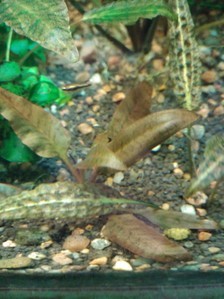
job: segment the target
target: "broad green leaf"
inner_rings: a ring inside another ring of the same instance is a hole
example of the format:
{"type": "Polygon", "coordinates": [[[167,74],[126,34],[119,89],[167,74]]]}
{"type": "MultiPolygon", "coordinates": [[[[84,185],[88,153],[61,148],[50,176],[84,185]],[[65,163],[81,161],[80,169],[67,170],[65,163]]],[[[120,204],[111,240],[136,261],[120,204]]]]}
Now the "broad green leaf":
{"type": "Polygon", "coordinates": [[[188,4],[188,0],[169,0],[168,2],[178,16],[177,23],[171,22],[169,20],[169,29],[168,33],[169,41],[169,63],[168,67],[170,71],[170,75],[173,82],[174,92],[184,108],[191,110],[198,107],[201,96],[201,71],[202,73],[199,49],[194,32],[194,24],[188,4]]]}
{"type": "Polygon", "coordinates": [[[159,232],[159,229],[152,226],[148,223],[147,224],[141,220],[134,216],[130,214],[125,214],[121,215],[111,215],[107,223],[104,227],[102,232],[105,237],[113,242],[117,243],[124,248],[142,257],[152,259],[161,262],[170,262],[176,260],[187,260],[191,259],[191,255],[184,248],[179,245],[168,239],[159,232]]]}
{"type": "Polygon", "coordinates": [[[1,22],[3,22],[14,29],[18,34],[24,35],[37,42],[42,46],[57,53],[64,56],[71,61],[78,61],[78,52],[72,39],[69,23],[68,10],[64,1],[62,0],[50,0],[46,1],[38,0],[33,1],[27,0],[2,0],[0,6],[0,16],[1,22]]]}
{"type": "Polygon", "coordinates": [[[23,98],[1,88],[0,89],[0,113],[4,118],[8,120],[13,129],[22,142],[30,148],[37,154],[43,157],[53,157],[58,156],[63,160],[67,160],[67,150],[70,144],[70,137],[67,130],[63,128],[59,120],[58,120],[42,108],[30,102],[23,98]]]}
{"type": "Polygon", "coordinates": [[[222,135],[216,135],[211,138],[208,141],[205,149],[204,160],[199,166],[197,178],[192,181],[186,193],[186,197],[188,197],[197,191],[204,189],[209,186],[212,181],[219,181],[223,179],[224,179],[224,136],[222,135]]]}
{"type": "Polygon", "coordinates": [[[11,61],[13,62],[5,62],[1,64],[0,65],[0,82],[5,82],[12,81],[18,77],[20,75],[21,71],[20,67],[18,63],[11,61]]]}
{"type": "Polygon", "coordinates": [[[164,16],[172,20],[176,20],[176,14],[172,10],[170,6],[166,4],[163,0],[131,0],[129,1],[122,1],[114,2],[111,4],[106,5],[99,8],[94,9],[86,13],[83,18],[83,21],[91,22],[95,24],[99,23],[103,23],[122,22],[126,24],[131,24],[136,22],[140,18],[153,18],[159,15],[164,16]]]}
{"type": "Polygon", "coordinates": [[[29,99],[30,101],[43,107],[46,106],[53,104],[55,100],[59,97],[59,90],[57,86],[50,82],[46,82],[42,81],[33,86],[29,99]]]}
{"type": "Polygon", "coordinates": [[[194,113],[186,110],[180,109],[172,109],[153,113],[138,120],[131,125],[121,130],[119,134],[108,144],[108,148],[113,151],[116,155],[126,166],[130,166],[145,155],[149,150],[163,142],[177,132],[186,127],[197,120],[198,116],[194,113]]]}

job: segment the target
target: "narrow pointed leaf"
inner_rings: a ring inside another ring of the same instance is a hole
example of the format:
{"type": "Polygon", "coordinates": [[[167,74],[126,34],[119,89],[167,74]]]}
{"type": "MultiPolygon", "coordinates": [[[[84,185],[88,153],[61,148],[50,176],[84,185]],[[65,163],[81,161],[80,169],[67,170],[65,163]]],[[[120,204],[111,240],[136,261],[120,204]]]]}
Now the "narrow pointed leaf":
{"type": "Polygon", "coordinates": [[[197,216],[191,215],[184,213],[173,211],[165,211],[160,209],[156,209],[149,207],[147,207],[143,210],[136,210],[136,214],[143,216],[146,219],[162,228],[178,228],[199,229],[203,229],[210,230],[218,229],[218,225],[215,221],[207,219],[201,219],[197,216]]]}
{"type": "Polygon", "coordinates": [[[160,0],[132,0],[128,1],[120,1],[97,8],[86,13],[83,18],[83,21],[91,22],[95,24],[99,23],[103,23],[122,22],[126,24],[131,24],[136,22],[140,18],[154,18],[159,15],[164,16],[172,20],[176,20],[176,14],[172,10],[169,5],[167,5],[164,1],[160,0]]]}
{"type": "Polygon", "coordinates": [[[187,198],[188,197],[197,191],[201,190],[209,186],[212,181],[219,181],[223,179],[224,179],[224,136],[220,135],[215,135],[208,141],[205,150],[205,157],[204,161],[200,164],[198,171],[198,175],[197,178],[192,181],[186,193],[187,198]]]}
{"type": "Polygon", "coordinates": [[[4,118],[8,120],[11,126],[21,141],[39,155],[43,157],[51,157],[58,156],[64,160],[67,154],[67,150],[70,144],[70,137],[68,131],[62,127],[61,122],[47,112],[42,108],[30,102],[25,99],[10,92],[4,89],[0,88],[0,113],[4,118]]]}
{"type": "Polygon", "coordinates": [[[18,34],[24,35],[37,42],[44,47],[66,57],[72,61],[78,61],[78,52],[72,39],[69,23],[68,10],[64,1],[62,0],[53,0],[47,1],[37,0],[33,1],[27,0],[2,0],[0,7],[0,16],[1,22],[5,22],[9,26],[13,28],[18,34]]]}
{"type": "Polygon", "coordinates": [[[118,136],[117,136],[107,145],[126,166],[130,166],[145,155],[148,151],[157,145],[163,142],[168,138],[180,130],[188,126],[199,118],[195,113],[186,110],[178,109],[170,109],[172,110],[167,110],[153,113],[149,115],[138,120],[131,125],[121,131],[118,136]]]}
{"type": "Polygon", "coordinates": [[[169,22],[169,29],[168,34],[170,42],[169,47],[169,64],[170,74],[174,87],[174,92],[184,108],[191,110],[198,107],[201,96],[201,65],[198,45],[194,33],[194,25],[188,3],[186,0],[169,0],[168,2],[171,6],[178,16],[177,23],[169,22]]]}
{"type": "Polygon", "coordinates": [[[172,241],[168,239],[159,232],[159,230],[145,223],[134,216],[130,214],[124,214],[122,215],[116,215],[110,216],[108,221],[103,230],[103,235],[110,240],[118,244],[122,247],[142,257],[152,259],[161,262],[170,262],[176,260],[187,260],[191,259],[190,254],[182,247],[172,241]]]}
{"type": "Polygon", "coordinates": [[[134,122],[139,119],[149,114],[150,112],[150,108],[152,101],[152,87],[146,82],[140,82],[134,87],[130,90],[126,97],[118,106],[115,111],[112,119],[108,128],[108,135],[112,140],[126,125],[126,127],[134,122]]]}

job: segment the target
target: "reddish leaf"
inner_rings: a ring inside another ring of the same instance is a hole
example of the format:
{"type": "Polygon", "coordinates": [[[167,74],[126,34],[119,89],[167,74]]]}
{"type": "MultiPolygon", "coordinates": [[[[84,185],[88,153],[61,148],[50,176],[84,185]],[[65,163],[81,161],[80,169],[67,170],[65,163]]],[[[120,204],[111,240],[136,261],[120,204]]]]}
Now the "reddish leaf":
{"type": "Polygon", "coordinates": [[[190,254],[182,247],[163,236],[158,230],[153,227],[148,225],[134,216],[130,214],[124,214],[122,215],[114,215],[110,217],[108,221],[103,230],[104,236],[113,242],[117,243],[124,248],[138,255],[143,257],[152,259],[161,262],[170,262],[176,260],[187,260],[191,259],[190,254]]]}

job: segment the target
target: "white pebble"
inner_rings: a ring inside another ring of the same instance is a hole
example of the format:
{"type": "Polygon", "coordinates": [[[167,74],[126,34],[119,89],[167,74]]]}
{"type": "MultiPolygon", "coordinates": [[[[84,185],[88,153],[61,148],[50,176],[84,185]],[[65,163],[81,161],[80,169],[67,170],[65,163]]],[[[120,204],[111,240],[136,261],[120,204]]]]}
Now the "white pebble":
{"type": "Polygon", "coordinates": [[[8,240],[4,242],[3,241],[2,246],[8,248],[6,247],[11,247],[12,248],[17,246],[16,243],[10,240],[8,240]]]}
{"type": "Polygon", "coordinates": [[[191,215],[196,215],[196,213],[195,208],[191,205],[185,204],[180,207],[182,208],[180,208],[182,213],[185,213],[191,215]]]}
{"type": "Polygon", "coordinates": [[[117,172],[114,176],[113,181],[115,182],[113,183],[120,184],[123,179],[124,179],[124,175],[123,172],[117,172]]]}
{"type": "Polygon", "coordinates": [[[193,127],[192,125],[191,132],[191,138],[196,139],[194,140],[198,140],[202,139],[203,135],[204,137],[205,131],[205,127],[202,125],[194,125],[193,127]]]}
{"type": "Polygon", "coordinates": [[[46,255],[43,254],[39,252],[32,252],[27,256],[31,259],[36,260],[41,260],[47,257],[46,256],[46,255]]]}
{"type": "Polygon", "coordinates": [[[102,250],[109,246],[110,246],[111,242],[105,239],[95,238],[97,239],[92,240],[91,245],[91,247],[98,250],[102,250]]]}
{"type": "Polygon", "coordinates": [[[102,80],[100,74],[97,73],[93,75],[90,79],[90,83],[95,84],[101,84],[102,82],[102,80]]]}
{"type": "Polygon", "coordinates": [[[152,152],[158,152],[160,150],[161,146],[160,144],[151,149],[152,152]]]}
{"type": "Polygon", "coordinates": [[[133,269],[131,265],[127,262],[125,261],[117,261],[112,268],[114,269],[112,270],[125,271],[133,271],[133,269]]]}

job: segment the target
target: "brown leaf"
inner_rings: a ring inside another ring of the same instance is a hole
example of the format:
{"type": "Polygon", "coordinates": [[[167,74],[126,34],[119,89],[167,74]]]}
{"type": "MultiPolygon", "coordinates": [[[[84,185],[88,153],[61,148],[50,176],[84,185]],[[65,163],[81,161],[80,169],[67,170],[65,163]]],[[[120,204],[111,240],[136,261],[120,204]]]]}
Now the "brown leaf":
{"type": "Polygon", "coordinates": [[[130,214],[124,214],[122,215],[114,215],[110,217],[108,221],[103,230],[103,235],[110,240],[118,244],[124,248],[138,255],[143,257],[152,259],[161,262],[170,262],[176,260],[187,260],[191,259],[190,254],[182,247],[168,239],[164,236],[156,229],[148,225],[134,216],[130,214]]]}
{"type": "Polygon", "coordinates": [[[125,165],[108,147],[103,144],[98,144],[94,146],[93,146],[90,151],[86,159],[78,164],[77,163],[76,168],[81,169],[88,169],[97,167],[104,168],[108,168],[123,171],[121,170],[126,170],[126,166],[125,165]]]}
{"type": "Polygon", "coordinates": [[[136,121],[137,120],[149,114],[152,100],[151,98],[152,94],[152,87],[146,82],[141,82],[131,89],[124,100],[119,104],[115,111],[112,119],[109,126],[108,131],[108,137],[112,139],[118,134],[119,134],[120,130],[136,121]]]}
{"type": "Polygon", "coordinates": [[[126,166],[130,166],[145,155],[148,151],[157,145],[163,142],[168,138],[180,130],[190,125],[190,124],[198,119],[198,116],[194,113],[186,110],[180,109],[170,109],[172,110],[167,110],[153,113],[138,120],[129,126],[120,131],[118,135],[107,145],[126,166]]]}
{"type": "Polygon", "coordinates": [[[159,209],[156,209],[149,207],[140,210],[136,210],[136,214],[143,216],[144,218],[157,225],[163,228],[179,228],[200,229],[204,229],[209,230],[218,229],[218,225],[215,221],[206,219],[201,219],[197,216],[179,212],[173,211],[167,211],[159,209]]]}
{"type": "Polygon", "coordinates": [[[43,157],[52,157],[57,156],[66,161],[67,150],[70,144],[70,137],[68,131],[62,127],[61,122],[47,112],[42,108],[30,102],[25,99],[10,92],[4,89],[0,88],[0,114],[9,121],[11,126],[22,142],[39,155],[43,157]]]}

